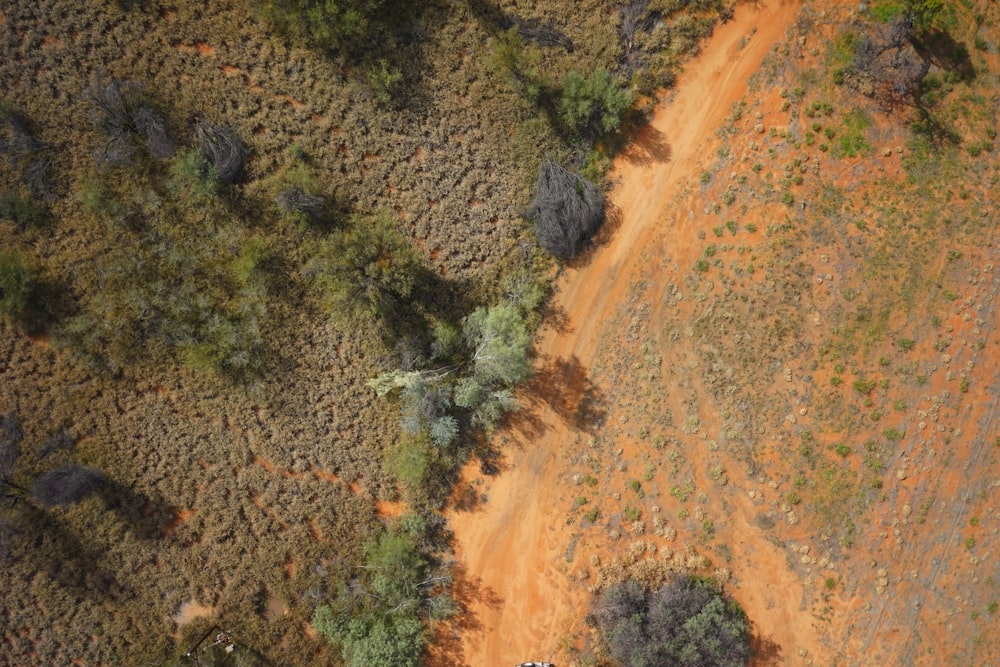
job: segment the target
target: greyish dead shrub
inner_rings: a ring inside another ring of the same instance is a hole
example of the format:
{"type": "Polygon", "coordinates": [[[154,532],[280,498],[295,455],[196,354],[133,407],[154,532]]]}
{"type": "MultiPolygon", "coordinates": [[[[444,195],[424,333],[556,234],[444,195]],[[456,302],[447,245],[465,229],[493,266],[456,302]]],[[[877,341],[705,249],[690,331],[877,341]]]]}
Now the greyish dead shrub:
{"type": "Polygon", "coordinates": [[[595,184],[546,158],[539,171],[535,198],[527,212],[527,217],[533,219],[539,241],[545,250],[559,258],[569,258],[578,253],[605,220],[604,196],[595,184]]]}
{"type": "Polygon", "coordinates": [[[293,186],[284,190],[275,198],[275,202],[284,213],[295,214],[302,214],[313,222],[319,222],[323,219],[325,210],[325,201],[322,197],[308,194],[299,186],[293,186]]]}
{"type": "Polygon", "coordinates": [[[213,166],[215,179],[223,183],[236,183],[240,178],[245,164],[247,151],[245,146],[235,131],[228,127],[212,124],[196,116],[194,126],[196,141],[205,159],[213,166]]]}
{"type": "Polygon", "coordinates": [[[109,135],[107,143],[96,152],[95,158],[99,163],[116,164],[132,164],[139,140],[143,140],[150,155],[163,159],[172,156],[175,150],[166,122],[145,95],[144,86],[137,82],[111,78],[106,81],[101,73],[94,76],[91,86],[85,91],[91,103],[91,119],[95,127],[109,135]]]}

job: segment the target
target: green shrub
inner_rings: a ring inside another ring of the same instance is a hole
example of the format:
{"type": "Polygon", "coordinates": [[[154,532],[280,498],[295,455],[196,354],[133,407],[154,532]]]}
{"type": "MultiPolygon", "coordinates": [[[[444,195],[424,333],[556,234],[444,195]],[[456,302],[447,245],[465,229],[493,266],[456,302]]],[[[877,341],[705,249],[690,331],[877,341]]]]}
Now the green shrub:
{"type": "Polygon", "coordinates": [[[390,64],[386,59],[381,58],[366,72],[366,80],[376,99],[382,106],[389,106],[397,92],[398,85],[402,78],[402,74],[399,68],[390,64]]]}
{"type": "Polygon", "coordinates": [[[333,235],[321,245],[311,264],[311,271],[320,287],[327,307],[334,316],[341,320],[382,318],[390,321],[406,307],[422,262],[412,243],[397,230],[389,214],[384,212],[372,218],[355,218],[349,228],[333,235]]]}
{"type": "Polygon", "coordinates": [[[6,252],[0,251],[0,314],[21,317],[27,313],[36,287],[36,271],[24,258],[18,251],[6,252]]]}
{"type": "Polygon", "coordinates": [[[567,72],[562,83],[562,90],[558,103],[559,116],[567,131],[575,137],[598,141],[616,132],[633,101],[633,94],[625,88],[605,69],[599,68],[586,77],[574,71],[567,72]]]}
{"type": "Polygon", "coordinates": [[[657,590],[649,590],[632,580],[608,588],[596,603],[594,614],[610,654],[616,661],[628,667],[639,667],[647,665],[671,665],[675,667],[693,667],[705,665],[716,667],[741,667],[748,664],[750,655],[750,623],[737,603],[725,599],[717,588],[706,580],[678,575],[657,590]]]}
{"type": "Polygon", "coordinates": [[[263,16],[278,30],[311,46],[322,48],[334,48],[346,45],[364,38],[368,32],[370,24],[382,6],[384,0],[263,0],[258,5],[263,16]]]}

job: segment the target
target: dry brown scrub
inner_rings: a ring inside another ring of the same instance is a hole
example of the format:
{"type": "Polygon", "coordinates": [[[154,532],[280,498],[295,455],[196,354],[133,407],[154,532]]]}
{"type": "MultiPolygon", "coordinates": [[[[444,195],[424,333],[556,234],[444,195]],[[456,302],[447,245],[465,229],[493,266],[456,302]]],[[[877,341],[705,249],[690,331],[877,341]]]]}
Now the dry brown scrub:
{"type": "MultiPolygon", "coordinates": [[[[376,526],[375,499],[392,500],[396,490],[379,462],[398,431],[395,420],[362,383],[391,362],[368,329],[327,325],[296,271],[304,258],[298,228],[275,223],[270,178],[286,166],[291,145],[301,152],[336,210],[394,210],[438,271],[476,295],[492,293],[494,273],[520,264],[532,241],[518,212],[529,202],[535,167],[546,151],[559,149],[557,138],[533,109],[487,69],[489,30],[462,2],[428,6],[392,54],[407,83],[405,96],[383,109],[365,83],[364,62],[335,62],[267,34],[245,2],[145,4],[124,12],[113,3],[50,0],[40,3],[5,3],[0,14],[0,79],[5,98],[32,120],[39,139],[54,148],[51,194],[52,226],[23,233],[4,220],[0,239],[37,259],[65,300],[55,310],[68,313],[96,282],[115,233],[83,213],[73,194],[93,167],[93,151],[102,139],[89,123],[85,91],[94,72],[144,83],[154,102],[164,109],[177,142],[190,146],[192,114],[232,127],[250,148],[244,182],[230,193],[243,204],[244,224],[273,245],[285,271],[271,302],[273,365],[261,393],[250,396],[169,362],[163,354],[112,379],[75,367],[37,331],[31,340],[9,322],[0,323],[0,410],[17,412],[26,428],[24,475],[70,460],[101,468],[113,483],[106,495],[41,517],[23,506],[6,513],[2,661],[6,664],[139,664],[177,654],[174,640],[193,631],[178,625],[198,610],[280,665],[334,661],[306,623],[313,609],[357,562],[357,548],[376,526]],[[37,451],[60,428],[70,434],[73,448],[44,455],[37,451]]],[[[564,32],[576,46],[573,53],[553,49],[547,62],[555,71],[609,66],[619,57],[613,23],[603,2],[540,2],[522,17],[564,32]]],[[[5,191],[18,176],[6,168],[1,174],[5,191]]]]}

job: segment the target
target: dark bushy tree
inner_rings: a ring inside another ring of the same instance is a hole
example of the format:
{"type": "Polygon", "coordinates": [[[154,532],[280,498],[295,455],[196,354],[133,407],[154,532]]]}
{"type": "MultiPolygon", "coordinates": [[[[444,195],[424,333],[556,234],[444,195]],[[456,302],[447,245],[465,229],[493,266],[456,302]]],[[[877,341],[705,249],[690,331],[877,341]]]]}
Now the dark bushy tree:
{"type": "Polygon", "coordinates": [[[14,471],[17,459],[20,454],[20,445],[24,435],[18,419],[15,413],[12,411],[0,416],[0,481],[9,482],[14,471]]]}
{"type": "Polygon", "coordinates": [[[16,317],[21,317],[28,311],[36,286],[35,271],[19,252],[12,252],[0,252],[0,315],[6,314],[16,317]]]}
{"type": "Polygon", "coordinates": [[[75,503],[98,491],[105,479],[103,473],[98,469],[72,464],[67,464],[37,476],[31,486],[31,495],[40,504],[48,507],[67,505],[75,503]]]}
{"type": "Polygon", "coordinates": [[[745,667],[750,657],[749,624],[743,611],[735,602],[727,601],[712,583],[696,577],[678,576],[655,591],[645,589],[635,581],[627,581],[606,590],[597,604],[595,616],[612,657],[627,667],[647,667],[653,665],[670,665],[674,667],[745,667]]]}
{"type": "Polygon", "coordinates": [[[320,250],[313,263],[313,270],[331,309],[337,316],[393,319],[404,305],[410,295],[422,263],[412,243],[397,230],[388,214],[383,213],[371,219],[355,219],[350,228],[333,236],[320,250]]]}
{"type": "Polygon", "coordinates": [[[539,170],[535,198],[527,212],[527,216],[534,220],[536,232],[543,249],[560,258],[569,258],[578,253],[605,220],[604,196],[596,185],[547,158],[539,170]]]}

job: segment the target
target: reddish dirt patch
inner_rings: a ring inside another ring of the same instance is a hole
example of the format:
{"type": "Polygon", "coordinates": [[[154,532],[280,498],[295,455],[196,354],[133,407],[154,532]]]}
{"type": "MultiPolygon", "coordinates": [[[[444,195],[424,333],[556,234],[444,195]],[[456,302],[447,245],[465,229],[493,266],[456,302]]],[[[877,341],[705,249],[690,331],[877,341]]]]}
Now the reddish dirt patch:
{"type": "Polygon", "coordinates": [[[178,509],[174,511],[174,519],[162,528],[162,533],[164,536],[168,536],[179,526],[186,522],[198,512],[194,509],[178,509]]]}
{"type": "MultiPolygon", "coordinates": [[[[453,512],[449,518],[458,539],[460,558],[480,594],[467,602],[472,622],[461,643],[436,656],[436,664],[499,665],[534,659],[571,659],[563,648],[580,645],[589,594],[570,580],[567,553],[572,550],[571,535],[557,509],[565,505],[568,485],[558,482],[582,434],[566,419],[557,403],[533,400],[513,430],[514,448],[508,444],[509,468],[481,488],[489,500],[473,512],[453,512]]],[[[772,2],[738,6],[733,20],[718,29],[698,59],[688,64],[672,99],[661,105],[629,154],[616,162],[614,176],[618,184],[611,198],[621,211],[621,225],[610,244],[597,249],[583,266],[569,269],[559,284],[556,308],[568,321],[539,340],[537,348],[542,364],[570,363],[583,369],[584,379],[594,359],[600,325],[616,318],[617,305],[624,303],[643,248],[655,237],[668,206],[680,195],[681,176],[697,172],[714,140],[713,134],[734,102],[745,92],[745,81],[794,19],[798,4],[772,2]],[[740,40],[748,38],[754,25],[757,31],[740,49],[740,40]]],[[[769,641],[783,647],[810,645],[810,619],[798,613],[801,586],[786,566],[784,556],[762,545],[746,556],[759,574],[738,596],[769,641]]],[[[671,254],[679,262],[694,262],[700,249],[684,248],[685,234],[680,230],[671,239],[671,254]]],[[[475,472],[466,475],[475,484],[475,472]]]]}
{"type": "Polygon", "coordinates": [[[280,95],[275,95],[275,99],[284,100],[291,108],[295,110],[299,110],[304,109],[306,105],[300,101],[287,94],[278,94],[280,95]]]}

